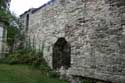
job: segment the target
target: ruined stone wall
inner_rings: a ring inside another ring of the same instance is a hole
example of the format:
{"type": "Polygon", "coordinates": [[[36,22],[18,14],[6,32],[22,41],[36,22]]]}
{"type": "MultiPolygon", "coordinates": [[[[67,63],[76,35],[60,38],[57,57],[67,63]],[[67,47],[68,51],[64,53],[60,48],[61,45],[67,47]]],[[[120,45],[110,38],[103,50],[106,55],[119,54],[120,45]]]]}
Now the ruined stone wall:
{"type": "Polygon", "coordinates": [[[0,24],[0,60],[2,57],[2,49],[3,45],[2,47],[3,40],[2,42],[3,38],[3,28],[0,24]]]}
{"type": "MultiPolygon", "coordinates": [[[[27,34],[27,38],[29,38],[33,47],[35,44],[35,48],[41,50],[44,46],[43,53],[44,51],[44,56],[49,65],[52,67],[52,55],[53,51],[52,49],[54,44],[57,40],[58,38],[63,37],[70,43],[71,47],[71,66],[69,69],[69,73],[72,75],[87,77],[98,79],[115,82],[118,83],[124,83],[125,81],[125,40],[124,36],[125,32],[125,1],[123,0],[55,0],[55,1],[48,4],[46,6],[39,9],[31,13],[30,12],[29,25],[27,34]]],[[[23,14],[23,19],[26,19],[25,16],[27,13],[23,14]]]]}
{"type": "Polygon", "coordinates": [[[7,37],[7,33],[4,23],[0,22],[0,59],[5,57],[6,52],[7,54],[7,48],[8,50],[6,43],[7,38],[6,40],[7,37]]]}

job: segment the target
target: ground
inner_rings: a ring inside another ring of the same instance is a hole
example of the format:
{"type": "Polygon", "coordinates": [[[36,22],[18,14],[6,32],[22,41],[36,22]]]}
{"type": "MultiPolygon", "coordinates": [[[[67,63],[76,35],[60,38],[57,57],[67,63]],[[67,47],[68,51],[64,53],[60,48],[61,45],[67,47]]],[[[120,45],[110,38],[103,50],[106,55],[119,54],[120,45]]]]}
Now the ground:
{"type": "Polygon", "coordinates": [[[44,76],[46,75],[41,72],[41,71],[30,66],[24,65],[14,65],[0,64],[0,83],[67,83],[67,82],[59,80],[58,79],[47,76],[44,76]]]}

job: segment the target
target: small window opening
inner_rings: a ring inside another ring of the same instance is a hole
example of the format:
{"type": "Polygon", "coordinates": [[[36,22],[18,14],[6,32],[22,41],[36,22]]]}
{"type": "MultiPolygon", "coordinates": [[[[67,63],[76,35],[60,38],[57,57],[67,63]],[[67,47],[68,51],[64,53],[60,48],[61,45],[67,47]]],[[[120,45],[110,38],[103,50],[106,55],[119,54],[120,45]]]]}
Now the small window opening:
{"type": "Polygon", "coordinates": [[[26,31],[28,31],[29,23],[29,14],[27,14],[26,19],[26,31]]]}

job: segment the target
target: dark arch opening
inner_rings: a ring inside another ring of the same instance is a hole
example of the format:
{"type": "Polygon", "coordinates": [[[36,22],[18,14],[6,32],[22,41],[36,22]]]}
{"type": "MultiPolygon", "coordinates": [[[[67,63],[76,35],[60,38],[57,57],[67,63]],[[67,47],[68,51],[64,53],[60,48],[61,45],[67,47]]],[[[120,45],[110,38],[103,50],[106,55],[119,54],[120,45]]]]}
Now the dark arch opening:
{"type": "Polygon", "coordinates": [[[56,41],[56,42],[53,47],[53,69],[58,69],[62,67],[62,66],[66,68],[67,70],[70,66],[70,63],[71,59],[70,61],[71,56],[70,58],[71,52],[71,47],[69,43],[65,40],[66,39],[62,37],[60,38],[56,41]]]}

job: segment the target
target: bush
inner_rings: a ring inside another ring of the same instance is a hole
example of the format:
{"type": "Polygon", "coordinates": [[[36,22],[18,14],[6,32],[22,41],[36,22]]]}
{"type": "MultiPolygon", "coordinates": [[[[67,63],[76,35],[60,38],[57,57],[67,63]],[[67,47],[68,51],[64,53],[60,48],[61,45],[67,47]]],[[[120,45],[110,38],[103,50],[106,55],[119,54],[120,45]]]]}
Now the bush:
{"type": "Polygon", "coordinates": [[[34,50],[28,49],[21,49],[23,50],[18,50],[12,53],[8,54],[4,61],[5,63],[12,64],[29,64],[38,69],[40,69],[43,74],[48,76],[50,74],[47,72],[51,71],[50,67],[49,67],[43,57],[43,52],[42,51],[40,52],[35,52],[34,50]]]}
{"type": "Polygon", "coordinates": [[[89,79],[84,79],[80,82],[83,83],[93,83],[93,81],[89,79]]]}
{"type": "Polygon", "coordinates": [[[27,50],[24,49],[23,50],[19,50],[8,55],[6,58],[5,62],[11,64],[31,64],[35,66],[40,66],[40,64],[43,64],[41,63],[45,64],[45,60],[43,58],[42,52],[37,52],[37,53],[33,50],[29,50],[25,49],[27,50]]]}
{"type": "Polygon", "coordinates": [[[59,73],[54,71],[50,71],[49,74],[50,77],[55,78],[59,78],[60,76],[60,74],[59,73]]]}
{"type": "Polygon", "coordinates": [[[18,63],[19,62],[18,57],[19,59],[19,54],[17,53],[15,54],[10,54],[8,58],[7,56],[4,60],[5,63],[14,64],[18,63]]]}

